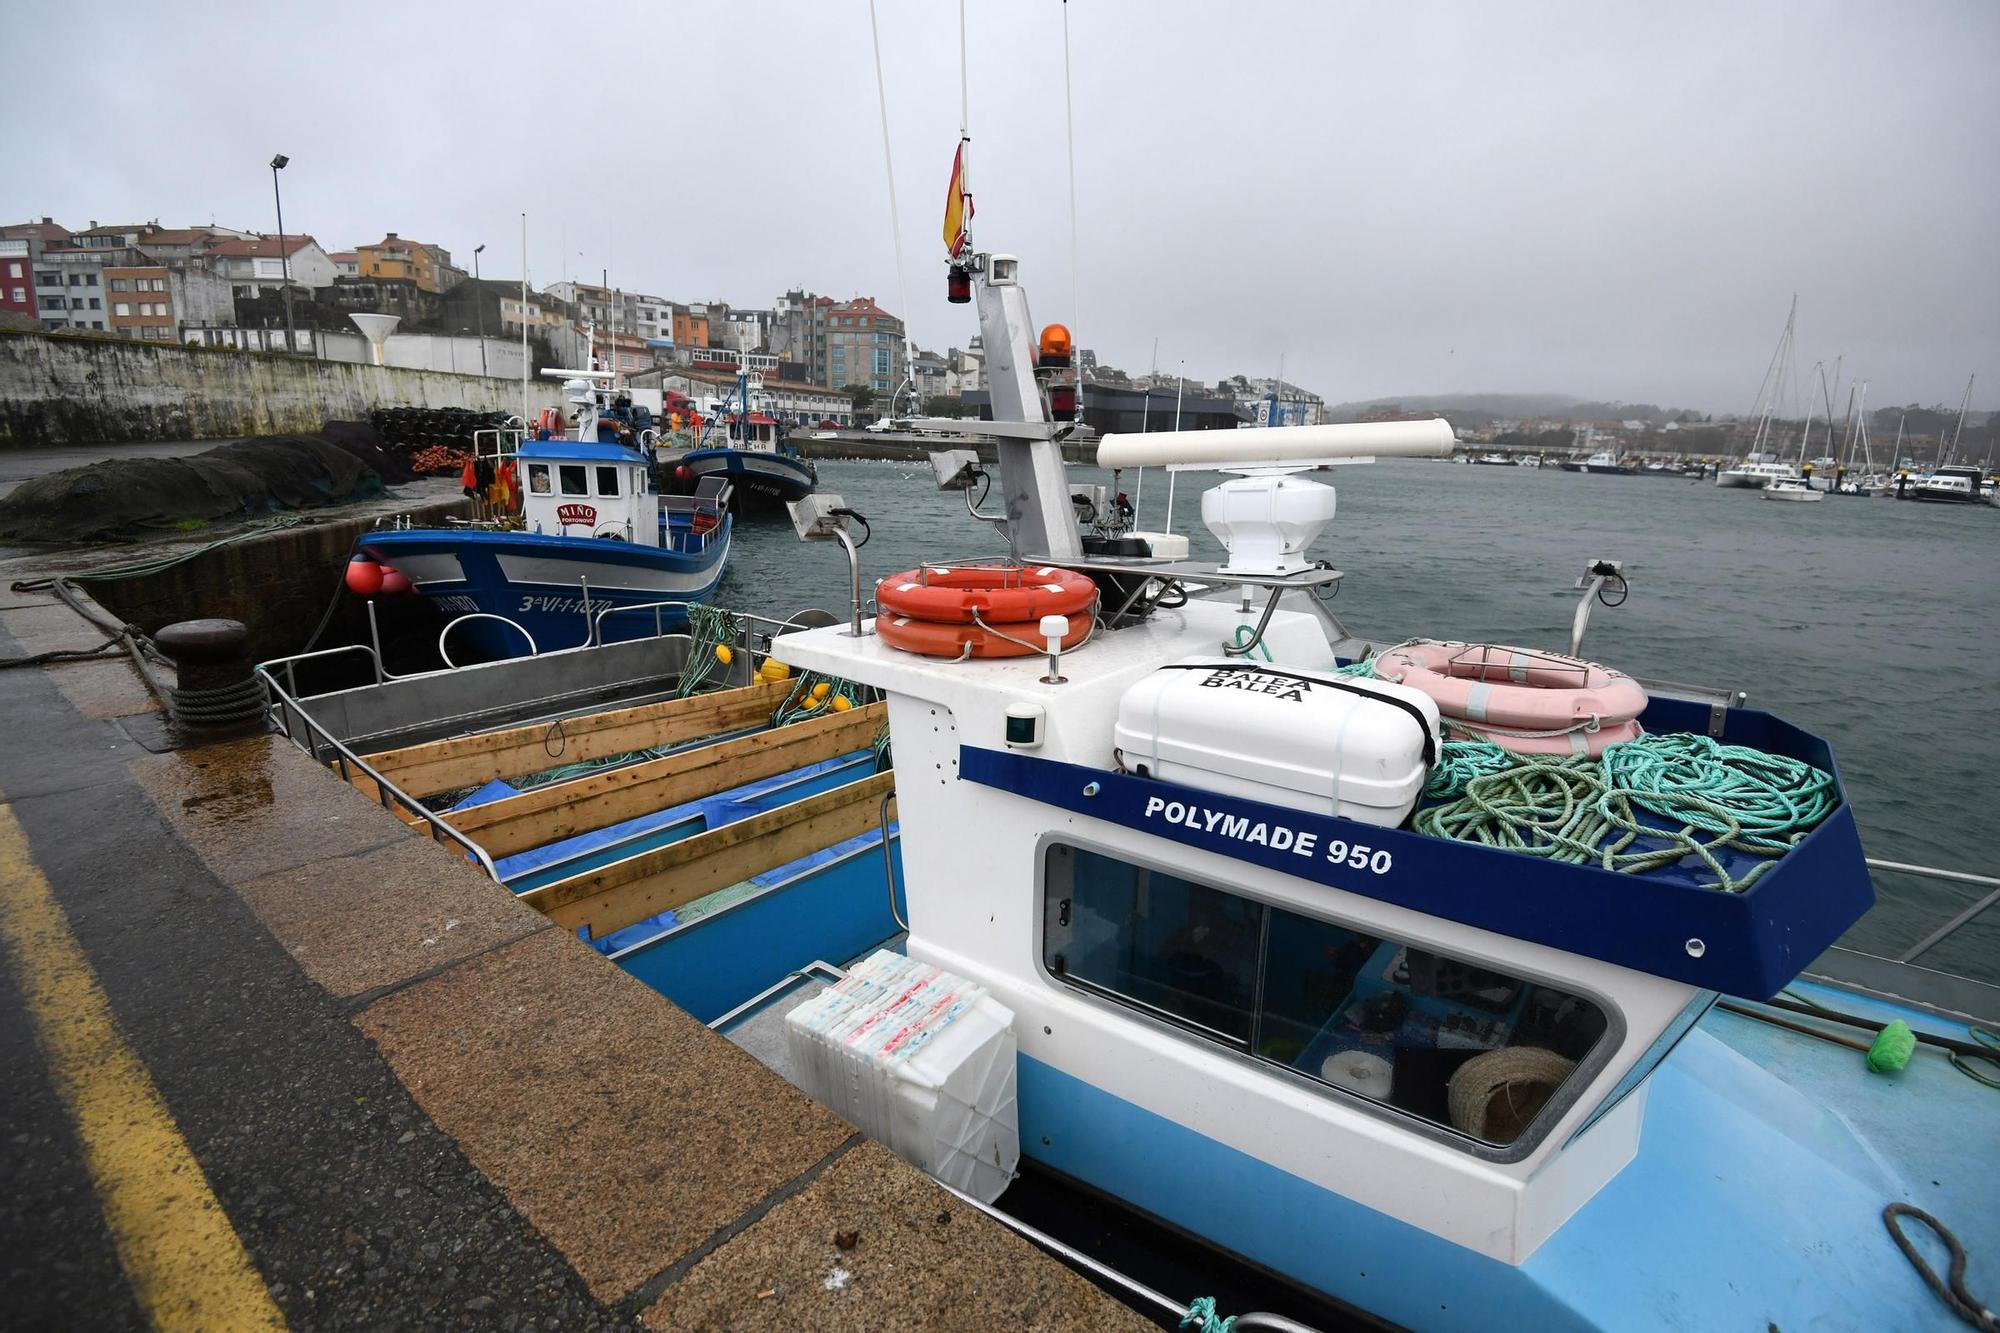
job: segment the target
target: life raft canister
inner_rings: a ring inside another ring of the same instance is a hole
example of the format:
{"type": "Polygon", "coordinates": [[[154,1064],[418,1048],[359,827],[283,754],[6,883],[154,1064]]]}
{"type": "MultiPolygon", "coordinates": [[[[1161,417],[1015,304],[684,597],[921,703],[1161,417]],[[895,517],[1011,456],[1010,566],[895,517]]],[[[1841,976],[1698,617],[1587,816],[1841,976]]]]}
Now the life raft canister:
{"type": "Polygon", "coordinates": [[[1377,675],[1426,693],[1436,702],[1449,727],[1520,754],[1598,757],[1606,747],[1638,738],[1644,732],[1637,720],[1649,701],[1643,688],[1632,678],[1600,664],[1558,654],[1494,644],[1415,643],[1388,650],[1374,661],[1377,675]]]}
{"type": "Polygon", "coordinates": [[[891,575],[877,583],[876,634],[888,645],[923,655],[949,658],[1025,656],[1042,651],[1045,641],[1038,622],[1047,615],[1071,616],[1071,629],[1061,642],[1065,650],[1079,646],[1091,633],[1097,585],[1085,575],[1052,566],[975,566],[924,567],[891,575]]]}

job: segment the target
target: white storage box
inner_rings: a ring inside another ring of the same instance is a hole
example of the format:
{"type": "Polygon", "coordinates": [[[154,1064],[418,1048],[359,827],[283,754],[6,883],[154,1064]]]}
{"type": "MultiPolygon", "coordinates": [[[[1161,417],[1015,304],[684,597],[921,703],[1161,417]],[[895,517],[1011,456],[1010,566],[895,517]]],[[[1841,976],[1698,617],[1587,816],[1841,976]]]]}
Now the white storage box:
{"type": "Polygon", "coordinates": [[[1123,769],[1167,782],[1390,827],[1401,824],[1418,801],[1439,744],[1439,713],[1430,696],[1394,683],[1219,656],[1187,660],[1156,671],[1128,689],[1120,701],[1115,740],[1123,769]]]}
{"type": "Polygon", "coordinates": [[[787,1016],[788,1046],[799,1086],[868,1135],[932,1176],[984,1202],[993,1202],[1012,1179],[1020,1158],[1013,1014],[981,985],[884,949],[853,968],[844,979],[793,1009],[787,1016]]]}

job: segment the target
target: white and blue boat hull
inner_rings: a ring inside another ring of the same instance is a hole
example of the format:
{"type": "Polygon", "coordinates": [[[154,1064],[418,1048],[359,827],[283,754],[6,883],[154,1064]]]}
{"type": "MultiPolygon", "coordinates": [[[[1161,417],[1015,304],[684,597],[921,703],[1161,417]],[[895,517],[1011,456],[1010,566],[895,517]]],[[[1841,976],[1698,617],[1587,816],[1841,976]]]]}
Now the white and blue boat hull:
{"type": "Polygon", "coordinates": [[[687,551],[599,539],[514,532],[425,529],[371,533],[360,543],[363,552],[405,574],[415,589],[452,618],[479,615],[452,630],[449,646],[455,659],[462,643],[469,653],[491,658],[523,655],[537,652],[576,647],[588,641],[594,621],[600,642],[622,641],[682,627],[687,617],[682,607],[650,607],[659,602],[705,602],[711,598],[725,571],[732,535],[732,518],[724,514],[717,528],[687,551]],[[623,614],[610,608],[648,608],[623,614]]]}

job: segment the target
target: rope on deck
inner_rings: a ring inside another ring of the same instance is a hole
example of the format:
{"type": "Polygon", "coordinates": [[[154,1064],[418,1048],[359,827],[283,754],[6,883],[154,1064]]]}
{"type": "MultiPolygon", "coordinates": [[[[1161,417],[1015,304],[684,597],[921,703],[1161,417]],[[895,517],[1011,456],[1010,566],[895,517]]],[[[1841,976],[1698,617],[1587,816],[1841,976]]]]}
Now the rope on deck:
{"type": "Polygon", "coordinates": [[[1895,1243],[1924,1282],[1955,1316],[1982,1333],[2000,1333],[2000,1319],[1991,1308],[1971,1295],[1963,1280],[1968,1259],[1963,1245],[1952,1231],[1928,1212],[1908,1204],[1893,1201],[1884,1208],[1882,1218],[1895,1243]],[[1903,1231],[1899,1219],[1909,1216],[1929,1227],[1945,1245],[1951,1256],[1947,1278],[1942,1281],[1903,1231]]]}
{"type": "Polygon", "coordinates": [[[1452,798],[1417,812],[1411,827],[1419,833],[1619,872],[1640,873],[1697,857],[1714,878],[1710,886],[1726,892],[1743,892],[1839,805],[1832,775],[1797,760],[1689,734],[1658,734],[1607,747],[1600,760],[1513,754],[1489,743],[1448,742],[1425,794],[1452,798]],[[1739,877],[1727,871],[1717,853],[1724,849],[1765,859],[1739,877]],[[1668,821],[1664,829],[1643,822],[1642,813],[1668,821]]]}

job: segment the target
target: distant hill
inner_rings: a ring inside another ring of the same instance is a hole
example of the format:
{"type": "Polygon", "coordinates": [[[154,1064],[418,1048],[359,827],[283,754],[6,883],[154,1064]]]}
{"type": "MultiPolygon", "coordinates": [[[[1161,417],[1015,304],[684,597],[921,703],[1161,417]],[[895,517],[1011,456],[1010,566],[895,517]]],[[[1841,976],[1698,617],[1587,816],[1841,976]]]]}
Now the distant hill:
{"type": "Polygon", "coordinates": [[[1564,394],[1542,393],[1446,393],[1438,394],[1414,394],[1343,403],[1327,408],[1333,421],[1352,421],[1369,412],[1396,409],[1411,412],[1435,412],[1460,425],[1485,425],[1497,420],[1518,420],[1526,418],[1558,418],[1578,420],[1635,420],[1662,422],[1686,415],[1700,420],[1703,414],[1649,404],[1595,401],[1564,394]]]}

